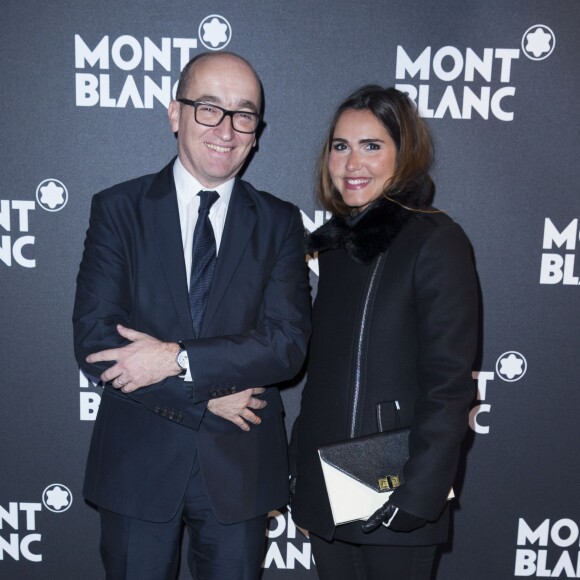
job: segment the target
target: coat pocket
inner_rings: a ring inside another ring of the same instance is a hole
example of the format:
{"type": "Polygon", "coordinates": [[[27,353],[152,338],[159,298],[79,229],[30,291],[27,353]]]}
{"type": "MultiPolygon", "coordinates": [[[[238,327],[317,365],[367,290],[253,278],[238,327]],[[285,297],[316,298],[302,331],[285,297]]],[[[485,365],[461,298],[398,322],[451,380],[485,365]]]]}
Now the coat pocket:
{"type": "Polygon", "coordinates": [[[397,399],[377,403],[375,408],[376,414],[377,432],[389,431],[409,426],[411,422],[413,407],[412,403],[403,399],[397,399]]]}

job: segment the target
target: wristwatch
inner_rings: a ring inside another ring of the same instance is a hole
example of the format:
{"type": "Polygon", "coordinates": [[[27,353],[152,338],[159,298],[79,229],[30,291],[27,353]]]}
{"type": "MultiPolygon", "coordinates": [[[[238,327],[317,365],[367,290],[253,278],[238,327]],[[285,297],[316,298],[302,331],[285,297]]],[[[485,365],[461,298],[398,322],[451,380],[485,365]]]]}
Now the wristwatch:
{"type": "Polygon", "coordinates": [[[176,357],[176,361],[177,365],[182,369],[178,376],[183,378],[186,374],[186,373],[189,368],[189,363],[187,349],[186,351],[185,346],[182,341],[178,341],[178,345],[180,349],[176,357]]]}

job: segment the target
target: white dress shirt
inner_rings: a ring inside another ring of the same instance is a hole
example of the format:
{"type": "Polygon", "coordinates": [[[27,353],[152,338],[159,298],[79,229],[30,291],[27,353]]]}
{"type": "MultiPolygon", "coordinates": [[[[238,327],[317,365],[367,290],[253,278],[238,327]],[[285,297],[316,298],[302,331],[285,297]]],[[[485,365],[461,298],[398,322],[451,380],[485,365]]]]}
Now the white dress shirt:
{"type": "MultiPolygon", "coordinates": [[[[192,250],[194,232],[197,221],[200,202],[198,194],[200,191],[207,190],[201,183],[186,170],[178,157],[173,165],[173,172],[177,195],[177,199],[187,280],[188,290],[190,285],[192,250]]],[[[211,189],[219,194],[219,198],[210,208],[209,216],[216,242],[216,251],[218,255],[223,233],[227,212],[233,189],[235,179],[233,178],[218,186],[211,189]]],[[[188,361],[184,380],[188,381],[192,380],[188,361]]]]}
{"type": "MultiPolygon", "coordinates": [[[[195,226],[197,222],[200,200],[197,194],[201,191],[208,190],[201,183],[186,170],[177,157],[173,167],[173,172],[176,189],[181,231],[187,277],[188,289],[190,284],[192,249],[192,245],[195,226]]],[[[215,237],[217,255],[219,250],[223,233],[227,212],[235,180],[233,178],[210,190],[219,193],[219,199],[210,207],[209,217],[215,237]]]]}

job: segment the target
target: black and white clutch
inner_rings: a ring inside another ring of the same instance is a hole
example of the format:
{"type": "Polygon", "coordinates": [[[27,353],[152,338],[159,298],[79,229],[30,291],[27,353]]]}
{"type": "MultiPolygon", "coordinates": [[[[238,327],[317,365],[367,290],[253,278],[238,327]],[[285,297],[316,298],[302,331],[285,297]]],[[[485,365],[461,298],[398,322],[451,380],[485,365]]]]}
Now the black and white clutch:
{"type": "Polygon", "coordinates": [[[393,491],[404,482],[403,467],[409,456],[409,428],[404,428],[355,438],[324,446],[318,450],[335,525],[341,524],[357,520],[365,520],[386,502],[393,491]]]}

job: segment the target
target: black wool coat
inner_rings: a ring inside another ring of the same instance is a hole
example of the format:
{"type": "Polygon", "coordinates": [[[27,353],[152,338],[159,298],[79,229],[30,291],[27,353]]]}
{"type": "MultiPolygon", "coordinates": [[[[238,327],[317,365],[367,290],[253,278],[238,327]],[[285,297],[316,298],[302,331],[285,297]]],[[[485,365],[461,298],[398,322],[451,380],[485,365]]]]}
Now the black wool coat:
{"type": "Polygon", "coordinates": [[[446,499],[456,474],[461,444],[468,425],[468,414],[475,390],[471,374],[477,343],[477,285],[470,244],[461,227],[443,213],[435,210],[411,211],[383,197],[366,210],[356,221],[335,216],[308,238],[309,252],[319,252],[320,279],[313,312],[313,330],[307,379],[291,443],[291,470],[296,477],[296,489],[292,504],[294,522],[324,538],[379,545],[430,545],[447,541],[450,502],[446,499]],[[395,491],[390,500],[401,509],[429,521],[424,527],[409,533],[396,533],[382,526],[377,531],[363,535],[359,522],[334,527],[317,452],[319,446],[378,431],[378,416],[384,431],[398,426],[411,426],[410,457],[404,469],[405,484],[395,491]],[[353,392],[359,380],[361,396],[354,412],[353,392]],[[365,300],[369,302],[365,321],[361,320],[365,300]],[[373,292],[367,292],[373,276],[373,292]],[[401,408],[397,417],[395,400],[401,408]]]}

